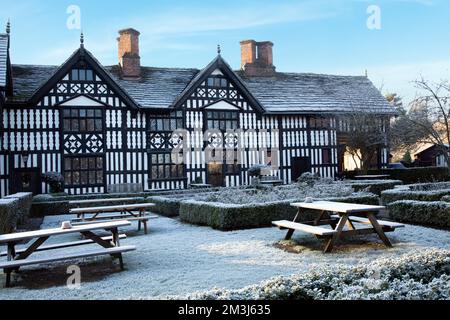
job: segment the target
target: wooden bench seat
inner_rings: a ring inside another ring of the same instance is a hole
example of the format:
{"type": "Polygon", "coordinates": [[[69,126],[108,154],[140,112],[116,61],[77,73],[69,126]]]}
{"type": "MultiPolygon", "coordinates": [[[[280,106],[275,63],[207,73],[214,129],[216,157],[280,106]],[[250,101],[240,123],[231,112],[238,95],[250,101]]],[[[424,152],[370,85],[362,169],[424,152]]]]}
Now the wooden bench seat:
{"type": "MultiPolygon", "coordinates": [[[[86,239],[88,240],[84,240],[69,242],[57,244],[53,244],[40,247],[35,250],[36,252],[45,251],[55,250],[60,249],[73,247],[94,244],[94,240],[86,239]]],[[[102,240],[108,241],[112,241],[112,236],[108,236],[106,237],[102,237],[102,240]]],[[[17,251],[16,249],[16,254],[20,254],[26,251],[26,249],[18,249],[17,251]]],[[[122,235],[119,235],[119,239],[125,239],[128,237],[124,234],[120,234],[122,235]]],[[[0,257],[2,257],[7,256],[7,252],[5,251],[0,253],[0,257]]]]}
{"type": "MultiPolygon", "coordinates": [[[[147,224],[150,219],[150,217],[146,216],[139,217],[129,216],[127,217],[123,217],[120,219],[114,219],[117,220],[122,220],[130,222],[137,221],[138,221],[138,231],[142,230],[141,229],[141,223],[144,227],[144,233],[148,235],[148,228],[147,224]]],[[[73,222],[72,225],[75,226],[80,226],[93,224],[97,224],[104,223],[111,220],[111,219],[106,218],[106,220],[103,220],[104,217],[99,217],[94,219],[88,220],[90,219],[86,219],[83,221],[77,222],[73,222]]]]}
{"type": "Polygon", "coordinates": [[[83,218],[85,219],[80,218],[76,218],[71,220],[71,222],[75,224],[85,222],[95,222],[103,220],[102,222],[104,222],[110,220],[122,220],[135,221],[132,219],[139,218],[144,218],[148,220],[150,219],[154,219],[158,218],[158,216],[150,215],[146,214],[141,217],[136,217],[128,214],[125,214],[121,215],[103,215],[99,217],[91,218],[83,218]]]}
{"type": "Polygon", "coordinates": [[[114,255],[132,251],[136,250],[136,246],[121,246],[119,247],[107,248],[96,250],[86,252],[82,253],[68,255],[58,256],[46,258],[34,259],[14,260],[0,263],[0,269],[13,269],[25,266],[47,263],[59,261],[63,261],[84,258],[99,256],[104,255],[114,255]]]}
{"type": "Polygon", "coordinates": [[[290,221],[284,220],[282,221],[276,221],[272,222],[275,226],[286,229],[302,231],[313,234],[321,236],[330,236],[336,233],[336,231],[329,229],[317,226],[313,226],[299,223],[297,223],[290,221]]]}
{"type": "MultiPolygon", "coordinates": [[[[381,220],[377,220],[378,224],[383,227],[388,227],[393,229],[405,227],[405,225],[403,224],[398,223],[389,221],[381,220]]],[[[349,216],[349,220],[353,222],[364,224],[371,225],[371,223],[369,219],[355,216],[349,216]]],[[[339,216],[337,215],[332,215],[332,218],[339,218],[339,216]]]]}

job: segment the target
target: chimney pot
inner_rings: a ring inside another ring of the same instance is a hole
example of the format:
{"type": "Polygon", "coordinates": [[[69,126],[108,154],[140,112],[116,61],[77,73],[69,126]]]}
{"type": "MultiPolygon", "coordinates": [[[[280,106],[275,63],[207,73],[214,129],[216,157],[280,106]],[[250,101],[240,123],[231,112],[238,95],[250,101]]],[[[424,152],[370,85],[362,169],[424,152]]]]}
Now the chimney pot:
{"type": "Polygon", "coordinates": [[[118,43],[119,65],[121,68],[123,78],[136,79],[140,78],[141,74],[141,70],[139,50],[139,38],[140,34],[137,30],[130,28],[119,31],[118,43]]]}

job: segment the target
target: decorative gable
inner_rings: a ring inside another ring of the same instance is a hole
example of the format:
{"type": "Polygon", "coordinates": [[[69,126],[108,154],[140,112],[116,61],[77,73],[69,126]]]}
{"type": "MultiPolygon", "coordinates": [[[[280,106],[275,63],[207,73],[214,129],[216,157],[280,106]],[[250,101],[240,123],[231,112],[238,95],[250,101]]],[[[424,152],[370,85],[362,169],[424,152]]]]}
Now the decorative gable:
{"type": "Polygon", "coordinates": [[[138,107],[134,100],[118,85],[92,55],[82,47],[73,54],[66,63],[62,65],[46,83],[39,88],[30,100],[31,106],[52,107],[72,98],[82,95],[91,97],[103,103],[113,107],[128,107],[137,109],[138,107]]]}
{"type": "Polygon", "coordinates": [[[220,106],[225,108],[224,101],[241,109],[248,112],[253,112],[264,113],[264,109],[257,99],[252,95],[243,82],[223,59],[220,55],[208,65],[208,66],[195,77],[179,97],[173,105],[174,108],[184,107],[186,109],[197,109],[204,108],[220,101],[220,106]]]}

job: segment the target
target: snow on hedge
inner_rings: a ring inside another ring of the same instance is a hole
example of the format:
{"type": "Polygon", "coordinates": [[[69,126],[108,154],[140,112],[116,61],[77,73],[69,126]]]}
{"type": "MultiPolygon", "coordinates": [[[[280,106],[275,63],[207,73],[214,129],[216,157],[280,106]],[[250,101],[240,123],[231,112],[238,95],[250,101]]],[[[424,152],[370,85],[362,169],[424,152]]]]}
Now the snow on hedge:
{"type": "Polygon", "coordinates": [[[277,300],[281,299],[350,300],[450,300],[450,251],[444,250],[426,250],[428,251],[411,253],[395,258],[385,258],[377,260],[369,264],[362,264],[355,266],[322,266],[307,273],[285,277],[276,277],[260,284],[249,286],[239,290],[215,289],[210,291],[193,293],[186,296],[172,297],[178,299],[205,300],[277,300]]]}
{"type": "Polygon", "coordinates": [[[262,189],[234,188],[225,188],[217,192],[206,194],[199,194],[192,197],[193,200],[209,202],[218,202],[228,204],[254,204],[278,202],[284,200],[296,200],[303,199],[307,197],[313,197],[318,199],[332,197],[342,197],[351,196],[354,192],[353,188],[343,182],[334,182],[326,180],[322,180],[314,185],[306,183],[300,183],[283,186],[260,188],[262,189]]]}

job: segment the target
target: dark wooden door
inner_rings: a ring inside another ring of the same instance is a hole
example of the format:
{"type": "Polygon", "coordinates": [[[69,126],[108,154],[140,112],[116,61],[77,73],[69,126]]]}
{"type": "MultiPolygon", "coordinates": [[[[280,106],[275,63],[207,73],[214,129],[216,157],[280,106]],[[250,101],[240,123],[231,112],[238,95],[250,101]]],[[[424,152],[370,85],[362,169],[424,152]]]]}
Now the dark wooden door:
{"type": "Polygon", "coordinates": [[[11,194],[22,192],[31,192],[36,195],[41,193],[41,176],[39,168],[34,168],[30,169],[14,169],[12,173],[11,194]]]}
{"type": "Polygon", "coordinates": [[[292,163],[291,179],[292,181],[296,181],[303,173],[310,172],[311,170],[311,161],[309,157],[294,157],[296,158],[292,158],[291,165],[292,163]]]}
{"type": "Polygon", "coordinates": [[[222,187],[224,184],[224,180],[223,165],[221,164],[216,163],[212,163],[207,165],[207,183],[215,187],[222,187]]]}

